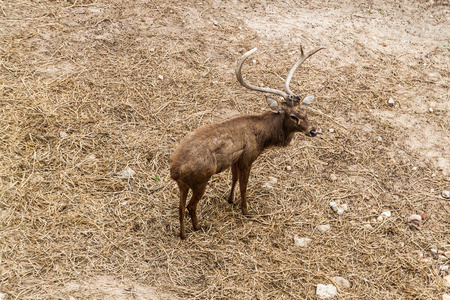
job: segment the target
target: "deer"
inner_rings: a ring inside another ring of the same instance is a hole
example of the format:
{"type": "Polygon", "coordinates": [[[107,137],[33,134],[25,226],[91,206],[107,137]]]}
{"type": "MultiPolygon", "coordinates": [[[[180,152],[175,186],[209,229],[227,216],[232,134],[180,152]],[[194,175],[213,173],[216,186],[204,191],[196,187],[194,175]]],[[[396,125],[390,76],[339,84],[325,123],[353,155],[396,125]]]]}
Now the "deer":
{"type": "Polygon", "coordinates": [[[189,133],[182,139],[170,158],[170,176],[178,185],[180,197],[179,207],[180,239],[186,239],[186,231],[184,222],[185,210],[189,212],[194,230],[198,230],[201,228],[198,221],[196,212],[198,203],[204,194],[208,182],[211,177],[231,167],[231,190],[227,200],[230,204],[234,203],[236,182],[239,181],[241,200],[241,208],[243,215],[249,215],[246,193],[251,168],[253,163],[266,148],[273,147],[285,147],[289,145],[295,133],[300,132],[313,138],[319,133],[310,123],[307,116],[307,112],[303,106],[309,105],[314,98],[314,94],[304,97],[293,93],[289,86],[294,73],[306,59],[325,47],[319,47],[306,54],[300,45],[300,57],[290,70],[284,84],[285,92],[272,88],[256,86],[244,81],[241,72],[243,64],[249,56],[255,52],[257,48],[248,51],[237,60],[235,71],[238,82],[244,87],[251,90],[280,96],[279,100],[266,96],[270,110],[258,115],[242,115],[217,123],[205,125],[189,133]],[[186,202],[189,190],[192,189],[192,195],[187,207],[186,202]]]}

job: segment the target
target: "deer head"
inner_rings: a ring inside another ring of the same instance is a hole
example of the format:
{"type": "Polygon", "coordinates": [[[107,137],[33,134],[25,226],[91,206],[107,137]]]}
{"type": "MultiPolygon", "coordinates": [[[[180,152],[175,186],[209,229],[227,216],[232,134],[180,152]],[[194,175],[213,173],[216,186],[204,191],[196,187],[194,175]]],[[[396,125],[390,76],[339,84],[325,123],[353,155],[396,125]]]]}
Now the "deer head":
{"type": "Polygon", "coordinates": [[[282,101],[278,101],[270,97],[266,97],[266,101],[273,112],[283,115],[285,126],[293,131],[304,132],[305,134],[313,137],[317,135],[317,130],[311,126],[307,117],[307,111],[302,107],[311,104],[314,99],[314,95],[309,95],[303,98],[299,95],[294,94],[290,89],[289,85],[294,73],[297,69],[306,59],[325,47],[319,47],[306,54],[304,52],[302,46],[300,46],[301,55],[297,62],[291,69],[285,81],[284,87],[286,92],[270,88],[255,86],[244,81],[241,73],[242,65],[247,58],[257,50],[257,47],[247,52],[237,61],[236,70],[236,75],[238,80],[241,85],[251,90],[259,91],[272,94],[277,95],[282,97],[282,101]]]}

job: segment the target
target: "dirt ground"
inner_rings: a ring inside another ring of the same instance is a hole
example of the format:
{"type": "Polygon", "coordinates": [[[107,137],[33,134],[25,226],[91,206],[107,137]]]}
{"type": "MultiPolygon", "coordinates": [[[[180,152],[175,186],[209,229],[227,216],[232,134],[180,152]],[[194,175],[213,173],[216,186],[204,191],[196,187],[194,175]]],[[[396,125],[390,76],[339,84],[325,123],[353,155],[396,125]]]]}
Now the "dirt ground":
{"type": "Polygon", "coordinates": [[[444,0],[426,1],[267,1],[207,0],[187,1],[20,0],[0,2],[0,293],[10,299],[316,299],[317,284],[335,284],[333,276],[342,276],[350,282],[350,288],[338,287],[338,299],[440,299],[450,291],[442,279],[448,274],[450,252],[450,201],[440,194],[450,188],[450,3],[444,0]],[[182,137],[191,130],[241,114],[257,114],[268,109],[263,94],[246,90],[237,83],[234,73],[235,60],[248,50],[259,47],[244,67],[244,78],[255,84],[281,89],[285,77],[299,55],[300,44],[308,51],[318,46],[327,46],[303,64],[293,78],[291,88],[295,93],[317,95],[308,117],[324,133],[313,139],[298,134],[288,148],[269,149],[254,163],[247,192],[251,217],[243,217],[238,201],[231,206],[226,200],[231,180],[230,170],[213,177],[199,206],[201,230],[194,232],[189,217],[186,221],[188,237],[184,242],[179,239],[178,190],[169,176],[168,159],[182,137]],[[407,216],[424,212],[428,218],[417,227],[407,223],[407,216]],[[349,209],[339,216],[329,206],[332,201],[347,205],[349,209]],[[295,237],[312,239],[308,247],[295,246],[295,237]],[[317,225],[330,225],[329,231],[318,231],[317,225]],[[379,216],[389,210],[391,217],[379,216]]]}

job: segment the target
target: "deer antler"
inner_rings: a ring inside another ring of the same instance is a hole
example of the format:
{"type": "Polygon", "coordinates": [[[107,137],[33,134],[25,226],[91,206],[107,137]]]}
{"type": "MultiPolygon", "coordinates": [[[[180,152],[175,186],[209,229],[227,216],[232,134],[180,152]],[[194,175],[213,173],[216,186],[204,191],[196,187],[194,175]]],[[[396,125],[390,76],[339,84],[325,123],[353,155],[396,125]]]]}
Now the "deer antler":
{"type": "Polygon", "coordinates": [[[300,57],[294,66],[293,66],[288,74],[288,75],[285,82],[285,89],[288,94],[292,96],[295,95],[291,90],[290,91],[289,85],[294,73],[297,69],[306,59],[314,54],[320,50],[327,48],[322,46],[313,50],[306,55],[304,53],[303,48],[304,47],[300,46],[301,55],[300,57]]]}
{"type": "Polygon", "coordinates": [[[286,79],[285,84],[285,89],[287,94],[279,90],[268,88],[255,86],[244,81],[241,72],[242,66],[245,60],[252,54],[257,50],[257,47],[245,53],[237,62],[235,71],[237,78],[241,85],[251,90],[259,91],[273,94],[281,96],[287,102],[288,106],[292,106],[294,102],[299,102],[301,97],[295,94],[290,90],[289,85],[294,73],[297,69],[306,59],[325,47],[322,46],[315,49],[305,55],[302,46],[300,46],[301,55],[297,62],[291,69],[286,79]]]}
{"type": "Polygon", "coordinates": [[[257,48],[255,48],[245,53],[237,62],[236,66],[236,70],[235,70],[237,78],[241,85],[251,90],[259,91],[273,94],[278,95],[284,98],[285,100],[289,96],[285,93],[279,90],[268,88],[255,86],[247,83],[244,81],[241,73],[241,69],[244,62],[249,56],[257,50],[257,48]]]}

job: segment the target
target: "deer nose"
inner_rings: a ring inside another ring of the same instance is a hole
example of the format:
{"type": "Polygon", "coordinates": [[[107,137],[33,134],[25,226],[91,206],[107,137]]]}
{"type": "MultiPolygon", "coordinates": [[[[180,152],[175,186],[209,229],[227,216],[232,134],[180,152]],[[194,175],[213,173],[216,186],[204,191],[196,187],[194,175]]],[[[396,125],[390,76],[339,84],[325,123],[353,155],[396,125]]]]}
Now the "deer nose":
{"type": "Polygon", "coordinates": [[[318,133],[316,129],[314,129],[309,132],[311,137],[315,137],[318,133]]]}

